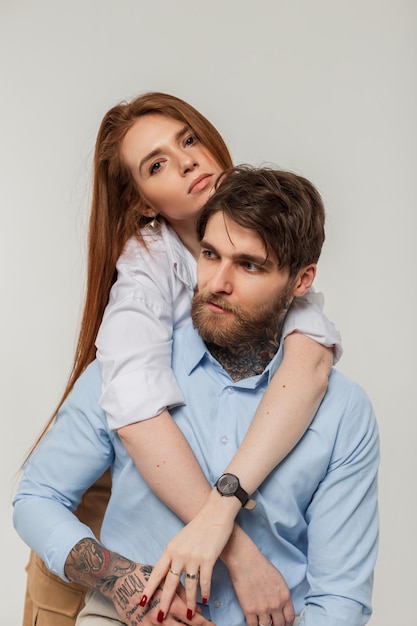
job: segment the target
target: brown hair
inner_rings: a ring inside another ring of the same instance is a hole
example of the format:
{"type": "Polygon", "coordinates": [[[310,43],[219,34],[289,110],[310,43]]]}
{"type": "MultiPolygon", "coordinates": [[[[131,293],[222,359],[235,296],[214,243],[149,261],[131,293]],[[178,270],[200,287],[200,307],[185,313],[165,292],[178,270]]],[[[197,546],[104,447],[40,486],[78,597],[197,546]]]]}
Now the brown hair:
{"type": "Polygon", "coordinates": [[[36,447],[80,375],[96,356],[95,342],[111,287],[116,280],[116,263],[128,239],[134,236],[141,240],[139,229],[143,224],[142,201],[130,171],[121,159],[121,145],[124,138],[137,119],[149,114],[159,114],[182,122],[187,125],[223,169],[232,167],[232,160],[226,145],[218,131],[205,117],[189,104],[174,96],[157,92],[151,92],[139,96],[129,102],[123,102],[110,109],[104,116],[97,135],[93,165],[92,203],[89,224],[87,266],[87,282],[83,313],[71,372],[65,390],[57,408],[32,449],[36,447]]]}
{"type": "Polygon", "coordinates": [[[280,268],[288,267],[291,278],[295,277],[299,270],[307,265],[318,261],[325,237],[324,229],[325,213],[321,196],[313,185],[306,179],[291,172],[269,168],[254,168],[247,166],[238,166],[223,173],[217,182],[215,193],[210,197],[200,214],[197,224],[197,232],[200,242],[203,238],[208,220],[213,213],[220,210],[240,226],[257,232],[264,243],[267,252],[271,252],[277,257],[280,268]]]}

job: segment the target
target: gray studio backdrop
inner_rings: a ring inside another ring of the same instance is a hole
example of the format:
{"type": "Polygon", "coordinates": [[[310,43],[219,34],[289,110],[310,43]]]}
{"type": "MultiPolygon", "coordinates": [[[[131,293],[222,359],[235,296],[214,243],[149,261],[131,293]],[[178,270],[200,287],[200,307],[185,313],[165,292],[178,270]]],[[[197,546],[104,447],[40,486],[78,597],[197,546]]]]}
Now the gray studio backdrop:
{"type": "Polygon", "coordinates": [[[236,162],[271,163],[302,173],[318,186],[327,206],[327,238],[316,285],[326,294],[325,310],[342,332],[345,352],[338,368],[365,386],[375,406],[381,432],[382,460],[380,478],[381,544],[375,583],[373,626],[416,623],[414,600],[416,581],[416,387],[415,342],[416,124],[416,4],[414,0],[260,0],[169,1],[153,3],[137,0],[0,0],[1,126],[0,154],[1,198],[0,252],[2,273],[1,340],[1,389],[2,409],[0,526],[3,550],[2,623],[20,625],[28,551],[12,529],[10,503],[19,464],[60,397],[71,363],[83,292],[86,223],[89,206],[91,160],[96,131],[104,112],[117,101],[147,90],[161,90],[183,97],[203,112],[218,127],[230,147],[236,162]]]}

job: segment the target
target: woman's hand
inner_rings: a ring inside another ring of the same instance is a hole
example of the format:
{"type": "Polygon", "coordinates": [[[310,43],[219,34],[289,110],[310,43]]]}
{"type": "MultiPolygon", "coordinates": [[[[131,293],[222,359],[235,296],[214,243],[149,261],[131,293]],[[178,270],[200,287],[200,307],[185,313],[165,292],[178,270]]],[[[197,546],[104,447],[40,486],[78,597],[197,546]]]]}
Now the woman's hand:
{"type": "MultiPolygon", "coordinates": [[[[117,612],[121,620],[129,626],[158,626],[162,623],[166,626],[178,626],[179,622],[192,626],[213,626],[213,623],[205,618],[197,611],[192,617],[187,617],[187,611],[185,599],[185,589],[180,585],[173,597],[170,605],[166,613],[162,611],[161,604],[161,599],[163,592],[161,587],[158,588],[146,607],[141,607],[139,603],[142,593],[137,593],[123,598],[122,602],[118,601],[118,596],[114,593],[113,601],[117,612]]],[[[125,582],[126,588],[131,589],[131,581],[128,576],[125,582]]],[[[123,580],[120,581],[123,587],[123,580]]]]}
{"type": "Polygon", "coordinates": [[[232,532],[234,524],[234,519],[241,506],[237,498],[224,498],[218,494],[216,490],[212,490],[208,499],[200,511],[189,524],[182,529],[167,545],[161,557],[154,567],[151,575],[143,593],[145,602],[153,595],[158,586],[165,577],[163,593],[161,597],[161,609],[164,613],[168,611],[177,589],[181,575],[184,571],[184,579],[187,609],[187,617],[192,616],[195,611],[198,585],[199,583],[203,604],[208,601],[210,594],[212,571],[215,563],[225,546],[232,532]]]}
{"type": "Polygon", "coordinates": [[[169,610],[163,612],[161,606],[161,598],[163,591],[161,587],[157,589],[147,606],[142,606],[141,601],[143,591],[153,566],[137,563],[105,548],[95,540],[91,538],[86,538],[79,541],[70,552],[65,563],[65,573],[69,580],[80,583],[90,589],[99,592],[111,602],[122,622],[128,626],[136,626],[144,624],[148,626],[156,626],[164,621],[165,626],[177,626],[179,622],[194,626],[214,626],[198,612],[193,616],[187,616],[187,610],[184,590],[181,585],[173,595],[169,610]]]}

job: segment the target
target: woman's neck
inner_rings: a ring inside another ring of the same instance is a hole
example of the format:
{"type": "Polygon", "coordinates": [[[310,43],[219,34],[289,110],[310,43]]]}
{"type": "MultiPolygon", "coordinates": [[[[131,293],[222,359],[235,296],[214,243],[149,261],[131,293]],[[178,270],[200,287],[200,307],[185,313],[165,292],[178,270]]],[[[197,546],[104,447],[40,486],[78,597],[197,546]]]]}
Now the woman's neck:
{"type": "Polygon", "coordinates": [[[189,251],[191,253],[195,260],[197,260],[200,253],[200,244],[197,238],[196,231],[196,222],[195,218],[186,221],[182,220],[177,222],[170,222],[170,225],[176,233],[184,245],[189,251]]]}

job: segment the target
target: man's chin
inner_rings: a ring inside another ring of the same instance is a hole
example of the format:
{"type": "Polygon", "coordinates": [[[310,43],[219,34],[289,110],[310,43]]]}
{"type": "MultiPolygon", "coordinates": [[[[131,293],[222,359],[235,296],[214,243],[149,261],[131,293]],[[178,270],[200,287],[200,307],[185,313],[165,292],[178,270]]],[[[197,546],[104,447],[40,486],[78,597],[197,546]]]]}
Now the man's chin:
{"type": "Polygon", "coordinates": [[[229,323],[225,323],[225,320],[218,318],[221,316],[213,315],[202,316],[193,323],[205,343],[213,343],[220,346],[224,346],[226,343],[231,344],[233,340],[231,336],[233,331],[233,325],[229,323]]]}
{"type": "Polygon", "coordinates": [[[235,315],[232,315],[226,319],[221,316],[210,316],[210,319],[198,320],[194,325],[205,343],[209,344],[213,344],[223,348],[235,348],[243,343],[251,342],[254,338],[253,329],[249,330],[246,326],[239,323],[235,315]]]}

